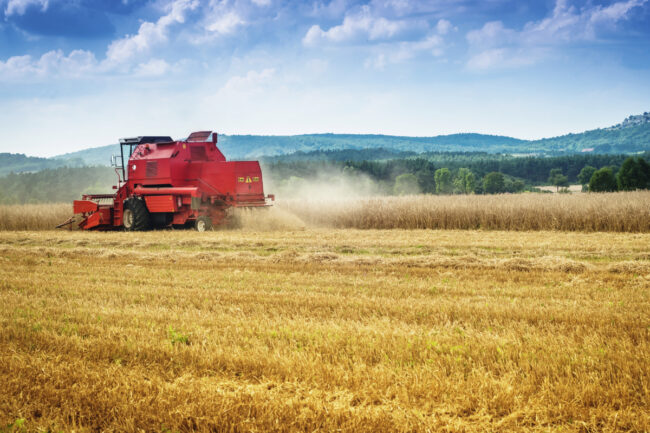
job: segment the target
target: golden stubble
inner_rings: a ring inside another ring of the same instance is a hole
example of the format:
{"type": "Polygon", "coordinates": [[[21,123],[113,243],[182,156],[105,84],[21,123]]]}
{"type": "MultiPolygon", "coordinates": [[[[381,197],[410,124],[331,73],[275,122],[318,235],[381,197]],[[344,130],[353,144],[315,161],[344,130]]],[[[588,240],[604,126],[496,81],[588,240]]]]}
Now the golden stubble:
{"type": "Polygon", "coordinates": [[[650,254],[650,234],[620,233],[306,229],[263,231],[105,233],[52,231],[0,233],[0,384],[0,426],[24,419],[23,428],[32,431],[444,431],[641,431],[649,430],[650,254]]]}

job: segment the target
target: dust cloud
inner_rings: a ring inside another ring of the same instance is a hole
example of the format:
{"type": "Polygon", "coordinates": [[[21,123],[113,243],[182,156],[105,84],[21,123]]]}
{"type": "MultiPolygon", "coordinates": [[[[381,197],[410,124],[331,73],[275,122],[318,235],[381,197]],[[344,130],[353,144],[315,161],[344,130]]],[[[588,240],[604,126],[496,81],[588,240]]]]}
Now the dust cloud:
{"type": "Polygon", "coordinates": [[[226,228],[231,229],[249,231],[265,231],[288,230],[304,230],[307,226],[301,219],[290,212],[276,205],[262,208],[233,208],[226,228]]]}
{"type": "Polygon", "coordinates": [[[291,209],[296,208],[304,209],[340,206],[344,202],[379,196],[385,194],[376,182],[366,175],[358,173],[348,173],[334,170],[320,172],[308,179],[294,176],[276,183],[269,180],[265,182],[265,192],[275,194],[276,200],[272,206],[265,208],[233,209],[228,227],[230,229],[269,231],[278,230],[304,230],[309,224],[294,213],[291,209]]]}
{"type": "Polygon", "coordinates": [[[348,174],[344,171],[328,171],[320,172],[310,179],[291,177],[283,181],[268,186],[269,190],[274,192],[278,201],[301,200],[318,201],[322,202],[366,198],[384,194],[377,183],[367,175],[358,173],[348,174]]]}

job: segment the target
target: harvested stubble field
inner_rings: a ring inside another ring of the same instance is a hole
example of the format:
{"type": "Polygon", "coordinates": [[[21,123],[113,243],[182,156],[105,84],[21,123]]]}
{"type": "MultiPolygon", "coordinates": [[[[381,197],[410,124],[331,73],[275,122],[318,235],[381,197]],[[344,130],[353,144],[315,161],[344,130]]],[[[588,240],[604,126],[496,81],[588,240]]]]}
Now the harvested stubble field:
{"type": "Polygon", "coordinates": [[[650,233],[615,233],[310,229],[298,231],[229,231],[206,233],[170,231],[146,233],[0,232],[0,426],[17,422],[30,431],[347,431],[351,432],[436,431],[648,431],[650,427],[650,250],[650,233]]]}

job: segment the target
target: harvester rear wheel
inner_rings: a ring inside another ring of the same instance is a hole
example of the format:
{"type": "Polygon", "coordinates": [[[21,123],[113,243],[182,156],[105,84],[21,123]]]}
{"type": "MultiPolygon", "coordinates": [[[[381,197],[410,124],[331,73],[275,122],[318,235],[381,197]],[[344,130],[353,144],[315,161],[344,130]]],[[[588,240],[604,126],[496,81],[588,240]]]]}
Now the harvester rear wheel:
{"type": "Polygon", "coordinates": [[[142,231],[150,229],[151,225],[151,217],[143,200],[136,198],[130,198],[124,202],[123,223],[125,230],[130,231],[142,231]]]}
{"type": "Polygon", "coordinates": [[[200,232],[211,230],[212,226],[212,222],[210,218],[207,216],[199,216],[196,220],[194,226],[197,231],[200,232]]]}

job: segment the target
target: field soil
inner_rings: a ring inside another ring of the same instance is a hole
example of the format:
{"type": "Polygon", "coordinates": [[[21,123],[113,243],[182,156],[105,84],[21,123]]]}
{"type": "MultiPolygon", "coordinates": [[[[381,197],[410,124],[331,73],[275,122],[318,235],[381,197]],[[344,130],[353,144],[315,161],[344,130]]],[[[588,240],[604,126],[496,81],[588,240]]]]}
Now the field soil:
{"type": "Polygon", "coordinates": [[[486,431],[579,432],[650,431],[650,233],[511,232],[488,231],[309,229],[259,232],[240,230],[205,233],[169,231],[134,234],[67,231],[0,231],[0,428],[9,431],[151,431],[168,432],[213,431],[482,432],[486,431]]]}

